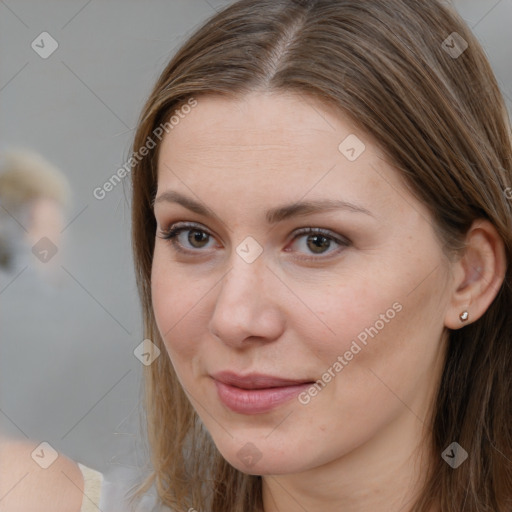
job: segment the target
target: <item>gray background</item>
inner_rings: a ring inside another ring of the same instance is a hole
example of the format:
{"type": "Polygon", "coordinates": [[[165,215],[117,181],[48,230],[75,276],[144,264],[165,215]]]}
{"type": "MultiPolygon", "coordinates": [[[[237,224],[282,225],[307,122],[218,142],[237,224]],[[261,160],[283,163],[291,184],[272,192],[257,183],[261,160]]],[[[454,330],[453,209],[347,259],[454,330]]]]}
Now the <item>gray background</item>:
{"type": "MultiPolygon", "coordinates": [[[[44,0],[0,0],[0,150],[19,146],[36,150],[67,173],[74,192],[60,249],[63,256],[60,287],[51,290],[29,270],[18,275],[0,277],[0,429],[11,436],[48,441],[53,447],[88,465],[104,471],[122,461],[123,437],[134,438],[137,424],[142,365],[132,353],[143,337],[133,274],[129,230],[128,183],[117,187],[100,202],[92,196],[93,189],[103,184],[127,160],[133,129],[151,86],[177,47],[200,23],[230,1],[198,0],[44,0]],[[44,31],[49,32],[60,46],[48,59],[43,59],[30,48],[33,40],[44,31]]],[[[512,111],[512,38],[510,34],[512,0],[460,0],[455,3],[486,49],[509,106],[512,111]]]]}

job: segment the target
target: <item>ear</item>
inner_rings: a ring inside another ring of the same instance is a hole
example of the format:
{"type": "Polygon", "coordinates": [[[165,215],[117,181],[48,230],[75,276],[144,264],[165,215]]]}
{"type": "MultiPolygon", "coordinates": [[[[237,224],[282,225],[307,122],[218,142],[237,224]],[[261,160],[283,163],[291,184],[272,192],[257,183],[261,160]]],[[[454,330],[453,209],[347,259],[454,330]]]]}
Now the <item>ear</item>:
{"type": "Polygon", "coordinates": [[[506,272],[506,254],[503,241],[493,224],[487,220],[479,219],[473,223],[466,236],[466,247],[461,257],[453,266],[453,290],[445,318],[445,326],[451,329],[457,329],[477,320],[484,314],[495,298],[504,280],[506,272]],[[469,316],[467,321],[461,321],[460,314],[467,311],[469,316]]]}

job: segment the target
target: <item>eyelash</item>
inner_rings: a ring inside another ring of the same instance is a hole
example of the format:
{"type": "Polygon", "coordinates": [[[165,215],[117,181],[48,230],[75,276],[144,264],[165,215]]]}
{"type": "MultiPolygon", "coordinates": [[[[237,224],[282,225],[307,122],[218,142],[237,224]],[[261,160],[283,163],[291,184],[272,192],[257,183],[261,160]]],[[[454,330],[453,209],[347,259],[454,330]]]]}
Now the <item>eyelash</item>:
{"type": "MultiPolygon", "coordinates": [[[[192,255],[202,252],[201,249],[190,250],[184,249],[177,239],[178,235],[185,231],[191,231],[193,230],[207,234],[210,238],[214,236],[208,231],[196,223],[175,223],[165,230],[161,230],[160,237],[161,238],[170,242],[175,250],[181,253],[192,255]]],[[[321,228],[304,227],[295,231],[292,242],[304,235],[320,235],[337,244],[342,247],[348,247],[351,242],[347,239],[339,236],[328,230],[321,228]]],[[[317,261],[328,258],[339,253],[341,249],[330,251],[327,256],[317,255],[319,256],[300,257],[301,260],[311,260],[317,261]]]]}

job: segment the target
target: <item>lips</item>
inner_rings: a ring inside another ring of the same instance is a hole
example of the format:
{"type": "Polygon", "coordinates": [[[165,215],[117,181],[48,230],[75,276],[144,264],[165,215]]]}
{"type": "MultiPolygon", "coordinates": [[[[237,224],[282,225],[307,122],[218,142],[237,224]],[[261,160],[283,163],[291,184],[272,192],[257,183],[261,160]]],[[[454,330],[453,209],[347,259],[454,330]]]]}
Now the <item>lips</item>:
{"type": "Polygon", "coordinates": [[[243,376],[230,372],[220,372],[211,376],[216,386],[219,398],[223,404],[233,411],[242,414],[258,414],[268,412],[290,400],[313,383],[310,381],[289,379],[263,374],[252,374],[243,376]]]}

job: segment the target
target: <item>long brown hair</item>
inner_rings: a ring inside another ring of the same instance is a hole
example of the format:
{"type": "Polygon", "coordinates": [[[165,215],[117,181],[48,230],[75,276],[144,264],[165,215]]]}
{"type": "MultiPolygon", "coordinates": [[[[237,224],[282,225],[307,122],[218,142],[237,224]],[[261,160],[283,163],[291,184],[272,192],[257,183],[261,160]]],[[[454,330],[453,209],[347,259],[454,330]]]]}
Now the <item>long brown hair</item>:
{"type": "MultiPolygon", "coordinates": [[[[499,87],[482,48],[463,20],[449,7],[436,0],[239,0],[211,18],[186,41],[160,76],[142,112],[133,147],[135,153],[192,97],[200,104],[201,96],[215,93],[237,98],[256,90],[292,92],[320,99],[350,116],[357,125],[376,139],[410,191],[429,208],[442,246],[451,257],[464,248],[464,237],[475,219],[490,219],[504,241],[507,259],[506,279],[492,304],[480,319],[462,329],[449,331],[446,364],[433,408],[431,445],[437,457],[426,470],[426,485],[411,510],[415,512],[429,512],[434,505],[444,512],[503,512],[512,510],[512,265],[512,150],[510,121],[499,87]],[[455,471],[442,460],[441,452],[455,440],[469,452],[469,459],[455,471]]],[[[222,458],[181,388],[156,327],[151,300],[151,271],[156,225],[151,205],[157,187],[158,144],[133,167],[133,244],[138,284],[144,312],[145,336],[153,340],[163,353],[147,370],[147,418],[154,470],[152,478],[163,502],[176,510],[194,509],[216,512],[262,511],[261,477],[242,474],[222,458]]]]}

